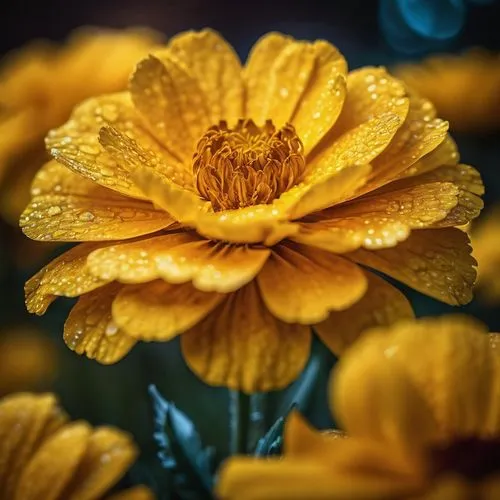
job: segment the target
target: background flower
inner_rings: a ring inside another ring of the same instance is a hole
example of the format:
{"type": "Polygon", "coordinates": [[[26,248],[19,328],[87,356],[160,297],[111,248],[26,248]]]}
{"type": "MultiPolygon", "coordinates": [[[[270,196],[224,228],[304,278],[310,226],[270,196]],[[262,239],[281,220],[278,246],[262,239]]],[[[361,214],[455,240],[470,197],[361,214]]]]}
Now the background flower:
{"type": "MultiPolygon", "coordinates": [[[[112,427],[101,427],[93,429],[84,421],[69,422],[66,414],[58,407],[55,397],[50,394],[37,395],[28,393],[19,393],[0,399],[0,464],[0,495],[4,498],[28,500],[68,500],[77,499],[99,500],[119,480],[136,458],[137,450],[129,435],[112,427]]],[[[109,500],[153,500],[153,494],[143,486],[106,497],[109,500]]]]}
{"type": "Polygon", "coordinates": [[[47,146],[55,159],[40,170],[32,186],[33,200],[21,217],[22,230],[30,237],[46,241],[86,241],[51,263],[26,284],[28,310],[42,315],[56,296],[82,296],[66,321],[65,340],[72,349],[109,364],[124,356],[137,340],[168,340],[181,333],[183,353],[190,367],[207,382],[251,392],[284,387],[297,377],[308,360],[311,324],[323,340],[337,354],[365,327],[413,315],[408,302],[396,288],[356,264],[380,271],[449,304],[468,303],[475,274],[466,235],[455,227],[479,215],[483,187],[475,169],[459,164],[456,148],[430,102],[406,91],[405,86],[381,68],[364,68],[347,74],[345,59],[333,46],[323,41],[305,43],[273,32],[255,44],[244,70],[230,46],[215,32],[207,30],[175,36],[167,48],[140,62],[131,78],[128,93],[111,94],[86,101],[75,110],[70,120],[47,136],[47,146]]]}
{"type": "Polygon", "coordinates": [[[495,498],[500,490],[500,415],[498,401],[500,382],[499,334],[488,334],[483,325],[466,317],[449,317],[400,323],[390,328],[380,328],[370,332],[347,351],[337,367],[331,385],[330,404],[341,426],[347,433],[347,439],[339,439],[336,435],[316,433],[296,412],[290,417],[285,434],[285,457],[280,459],[257,460],[243,457],[228,460],[220,475],[219,494],[222,499],[321,498],[335,499],[356,498],[457,498],[458,494],[470,494],[472,498],[495,498]]]}

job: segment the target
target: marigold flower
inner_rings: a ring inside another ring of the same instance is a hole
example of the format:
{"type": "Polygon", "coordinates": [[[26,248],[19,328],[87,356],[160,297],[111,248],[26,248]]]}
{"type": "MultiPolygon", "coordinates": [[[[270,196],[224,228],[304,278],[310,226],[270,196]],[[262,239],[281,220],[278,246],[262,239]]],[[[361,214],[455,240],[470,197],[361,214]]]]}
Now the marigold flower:
{"type": "Polygon", "coordinates": [[[478,263],[478,272],[477,287],[483,299],[493,304],[500,303],[500,207],[496,207],[493,211],[486,216],[480,219],[470,228],[469,233],[474,244],[474,255],[478,263]]]}
{"type": "Polygon", "coordinates": [[[463,315],[403,322],[388,328],[377,328],[358,341],[343,357],[334,372],[330,397],[331,409],[349,437],[339,440],[337,434],[315,432],[297,413],[293,413],[286,423],[283,458],[262,460],[240,457],[231,458],[223,467],[218,488],[221,498],[242,500],[257,499],[353,499],[424,498],[428,499],[477,498],[491,499],[500,497],[500,334],[489,334],[482,324],[463,315]]]}
{"type": "Polygon", "coordinates": [[[145,55],[159,37],[151,31],[137,29],[119,31],[90,29],[86,28],[74,33],[64,45],[58,45],[43,41],[33,42],[6,57],[0,69],[0,212],[9,221],[16,221],[29,200],[29,188],[36,171],[49,159],[44,147],[44,137],[51,128],[61,125],[67,120],[74,106],[86,98],[98,94],[123,90],[126,86],[129,74],[137,60],[145,55]]]}
{"type": "Polygon", "coordinates": [[[327,41],[299,42],[278,33],[267,34],[254,47],[244,68],[230,46],[214,31],[180,33],[166,48],[140,62],[130,80],[129,91],[90,99],[77,108],[66,125],[52,131],[45,141],[55,160],[42,167],[33,184],[33,200],[21,217],[22,229],[29,237],[46,241],[84,241],[37,273],[26,285],[27,305],[32,312],[42,315],[56,296],[81,297],[65,324],[65,340],[72,349],[109,364],[124,356],[137,340],[168,340],[181,333],[183,355],[192,370],[208,383],[251,392],[285,387],[300,373],[308,358],[313,324],[324,342],[338,354],[365,326],[388,323],[413,314],[409,303],[397,289],[364,268],[374,268],[448,304],[469,302],[475,275],[467,235],[454,228],[479,214],[483,189],[479,175],[471,166],[459,165],[455,145],[447,135],[447,124],[436,117],[431,102],[408,94],[403,84],[381,68],[364,68],[347,74],[345,59],[327,41]]]}
{"type": "MultiPolygon", "coordinates": [[[[93,429],[89,424],[83,421],[70,422],[52,394],[17,393],[0,400],[0,497],[4,499],[21,500],[99,500],[120,479],[137,457],[137,449],[129,435],[112,427],[98,427],[93,429]]],[[[107,500],[153,500],[154,496],[147,487],[139,486],[115,495],[107,496],[107,500]]]]}
{"type": "Polygon", "coordinates": [[[52,341],[40,332],[24,327],[19,327],[0,334],[0,396],[13,392],[43,388],[47,388],[54,376],[57,366],[57,356],[55,347],[52,341]]]}
{"type": "Polygon", "coordinates": [[[479,49],[474,49],[459,55],[448,54],[432,56],[418,64],[410,64],[402,65],[394,69],[394,73],[413,89],[433,102],[440,116],[449,121],[452,131],[484,131],[497,129],[500,125],[500,55],[492,53],[479,49]]]}

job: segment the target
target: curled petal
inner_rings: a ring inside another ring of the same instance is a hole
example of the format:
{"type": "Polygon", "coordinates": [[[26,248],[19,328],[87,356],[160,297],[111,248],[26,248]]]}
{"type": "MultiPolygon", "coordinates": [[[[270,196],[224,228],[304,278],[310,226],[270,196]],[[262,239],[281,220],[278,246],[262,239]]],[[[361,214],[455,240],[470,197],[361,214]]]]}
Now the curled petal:
{"type": "Polygon", "coordinates": [[[87,293],[108,283],[110,281],[97,278],[88,272],[86,260],[89,254],[93,251],[106,245],[95,243],[84,243],[74,247],[51,262],[26,282],[25,287],[26,306],[29,312],[40,314],[44,314],[48,307],[58,296],[75,297],[87,293]]]}
{"type": "Polygon", "coordinates": [[[99,427],[89,436],[87,447],[70,485],[65,492],[65,500],[88,500],[100,498],[119,480],[136,459],[138,452],[130,436],[123,432],[109,427],[99,427]]]}
{"type": "Polygon", "coordinates": [[[263,301],[272,313],[282,320],[291,323],[310,324],[324,320],[331,310],[342,310],[349,307],[362,297],[367,287],[366,279],[360,268],[352,262],[321,250],[291,243],[292,244],[282,244],[274,248],[272,254],[257,278],[263,301]]]}
{"type": "Polygon", "coordinates": [[[211,124],[205,93],[200,89],[198,81],[190,74],[188,69],[168,52],[162,52],[161,60],[156,56],[151,55],[138,64],[129,84],[130,91],[133,102],[152,132],[166,147],[178,159],[185,162],[189,161],[197,141],[211,124]]]}
{"type": "MultiPolygon", "coordinates": [[[[239,119],[243,117],[243,105],[244,89],[242,77],[242,68],[238,57],[231,46],[215,31],[208,29],[204,29],[198,32],[190,31],[179,34],[171,39],[166,50],[184,64],[191,74],[197,81],[199,86],[206,96],[212,121],[216,123],[221,120],[226,120],[230,124],[234,124],[239,119]]],[[[162,59],[161,53],[157,53],[158,58],[162,59]]]]}
{"type": "Polygon", "coordinates": [[[311,336],[309,327],[287,324],[272,316],[262,302],[255,284],[251,283],[245,287],[233,293],[216,309],[207,316],[203,321],[181,336],[182,351],[188,365],[202,380],[211,385],[224,386],[249,393],[283,388],[293,381],[303,369],[309,356],[311,336]]]}
{"type": "Polygon", "coordinates": [[[413,318],[414,314],[410,302],[399,290],[381,278],[370,272],[365,273],[368,283],[368,289],[362,298],[345,311],[332,311],[326,320],[314,326],[316,332],[329,349],[337,355],[341,354],[361,336],[368,329],[377,326],[389,326],[400,320],[413,318]]]}
{"type": "Polygon", "coordinates": [[[379,271],[400,281],[425,294],[452,305],[458,305],[468,303],[472,298],[472,288],[476,278],[475,260],[471,255],[468,236],[461,230],[455,228],[427,229],[413,231],[409,238],[395,247],[372,251],[361,249],[346,255],[356,262],[379,271]]]}
{"type": "Polygon", "coordinates": [[[134,338],[148,341],[157,340],[168,340],[189,329],[199,322],[220,303],[224,296],[215,292],[210,293],[202,292],[196,289],[191,284],[173,285],[160,280],[145,284],[125,286],[114,300],[112,307],[112,315],[114,323],[125,333],[134,338]]]}
{"type": "Polygon", "coordinates": [[[79,354],[83,354],[104,364],[112,364],[123,358],[135,344],[136,340],[125,334],[112,320],[111,307],[114,299],[120,290],[120,286],[116,284],[111,284],[81,296],[67,318],[64,328],[64,339],[68,347],[79,354]]]}
{"type": "Polygon", "coordinates": [[[86,451],[91,433],[90,427],[85,423],[76,422],[67,425],[46,440],[32,457],[26,466],[19,480],[15,500],[57,500],[71,480],[86,451]]]}

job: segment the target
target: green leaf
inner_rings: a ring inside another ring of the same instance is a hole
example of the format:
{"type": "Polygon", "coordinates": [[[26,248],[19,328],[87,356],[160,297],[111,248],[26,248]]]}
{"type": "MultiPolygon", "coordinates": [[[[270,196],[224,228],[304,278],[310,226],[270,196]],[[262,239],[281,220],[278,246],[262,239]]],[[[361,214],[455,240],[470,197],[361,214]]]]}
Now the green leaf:
{"type": "Polygon", "coordinates": [[[155,416],[155,430],[154,437],[160,448],[158,456],[164,468],[171,472],[176,492],[181,498],[186,500],[213,499],[212,491],[213,487],[213,470],[212,466],[214,449],[203,447],[200,437],[192,421],[172,403],[164,399],[154,385],[149,385],[149,392],[153,399],[155,416]]]}

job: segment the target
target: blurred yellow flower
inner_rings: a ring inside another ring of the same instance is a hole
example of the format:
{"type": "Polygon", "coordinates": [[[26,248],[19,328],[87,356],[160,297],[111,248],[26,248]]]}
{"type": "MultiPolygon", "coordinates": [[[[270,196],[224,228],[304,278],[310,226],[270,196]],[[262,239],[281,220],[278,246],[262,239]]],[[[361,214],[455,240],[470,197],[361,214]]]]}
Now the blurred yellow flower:
{"type": "Polygon", "coordinates": [[[0,333],[0,396],[13,392],[45,388],[49,386],[55,375],[57,367],[57,355],[55,346],[49,339],[40,332],[23,327],[18,327],[9,331],[0,333]]]}
{"type": "Polygon", "coordinates": [[[465,316],[449,316],[440,318],[403,322],[388,328],[379,328],[369,333],[347,351],[336,369],[332,380],[330,402],[337,420],[349,435],[347,439],[315,431],[296,413],[292,414],[286,425],[283,458],[266,460],[240,457],[229,459],[222,469],[218,489],[221,499],[255,500],[286,499],[415,499],[500,499],[500,334],[489,334],[483,325],[465,316]]]}
{"type": "Polygon", "coordinates": [[[450,130],[463,132],[497,130],[500,124],[500,54],[494,54],[478,48],[459,55],[445,54],[430,57],[419,64],[407,64],[395,68],[394,73],[413,89],[433,102],[439,115],[450,122],[450,130]]]}
{"type": "Polygon", "coordinates": [[[191,369],[208,383],[251,392],[281,388],[296,378],[308,359],[312,324],[332,351],[339,353],[366,327],[413,315],[408,301],[396,288],[366,269],[373,268],[448,304],[468,303],[476,274],[467,235],[455,227],[479,215],[483,185],[475,169],[459,163],[454,143],[447,135],[447,123],[437,118],[429,101],[407,93],[403,85],[381,68],[365,68],[347,73],[346,62],[337,49],[325,41],[301,42],[274,32],[262,38],[254,47],[244,68],[230,46],[214,31],[180,33],[164,49],[140,62],[130,80],[129,91],[90,99],[77,108],[68,122],[48,135],[46,143],[55,160],[42,167],[33,184],[31,202],[20,219],[26,235],[44,241],[84,242],[48,265],[26,284],[27,309],[41,315],[57,296],[82,296],[67,320],[64,337],[71,349],[110,364],[124,356],[137,340],[166,341],[181,333],[182,352],[191,369]]]}
{"type": "Polygon", "coordinates": [[[477,286],[481,296],[486,301],[492,303],[500,303],[500,207],[498,207],[480,219],[477,223],[472,225],[469,233],[474,244],[474,256],[478,263],[478,273],[477,286]]]}
{"type": "Polygon", "coordinates": [[[0,67],[0,213],[8,220],[14,223],[29,200],[29,187],[36,172],[48,159],[43,140],[48,131],[67,120],[74,106],[85,98],[103,93],[119,91],[125,88],[129,74],[137,60],[145,55],[159,37],[153,32],[137,29],[118,31],[86,28],[76,31],[64,45],[58,45],[43,41],[36,41],[6,56],[0,67]]]}
{"type": "MultiPolygon", "coordinates": [[[[60,409],[54,396],[50,394],[37,395],[28,393],[17,393],[0,400],[0,498],[15,500],[99,500],[121,478],[137,457],[137,448],[128,434],[111,427],[92,427],[84,421],[69,422],[66,414],[60,409]]],[[[153,500],[154,496],[147,488],[141,486],[107,497],[108,500],[153,500]]]]}

